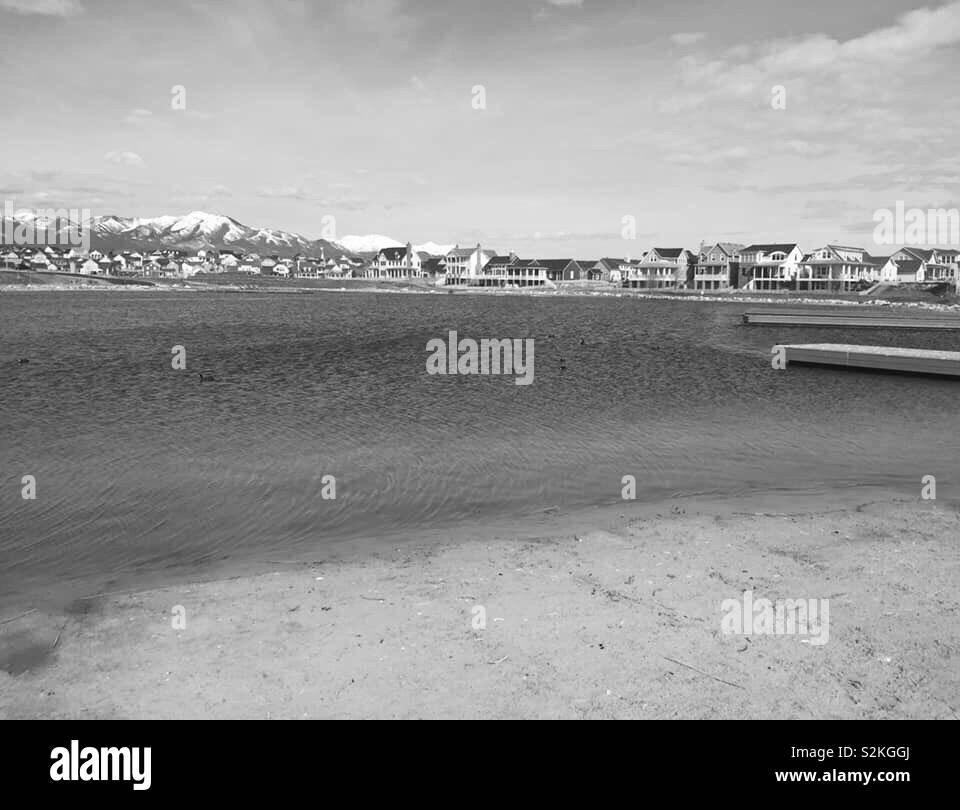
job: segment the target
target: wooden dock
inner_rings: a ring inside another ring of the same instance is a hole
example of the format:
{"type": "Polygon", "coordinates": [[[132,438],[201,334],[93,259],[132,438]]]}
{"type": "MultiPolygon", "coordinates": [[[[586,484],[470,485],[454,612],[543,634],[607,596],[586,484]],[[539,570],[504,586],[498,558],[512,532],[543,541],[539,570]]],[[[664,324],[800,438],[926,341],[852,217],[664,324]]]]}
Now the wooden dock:
{"type": "Polygon", "coordinates": [[[835,344],[796,344],[783,346],[786,364],[801,364],[878,370],[929,375],[960,377],[960,352],[887,347],[835,344]]]}
{"type": "Polygon", "coordinates": [[[766,325],[840,327],[935,329],[960,329],[960,316],[930,315],[887,315],[833,312],[761,311],[743,313],[743,323],[751,325],[766,325]]]}

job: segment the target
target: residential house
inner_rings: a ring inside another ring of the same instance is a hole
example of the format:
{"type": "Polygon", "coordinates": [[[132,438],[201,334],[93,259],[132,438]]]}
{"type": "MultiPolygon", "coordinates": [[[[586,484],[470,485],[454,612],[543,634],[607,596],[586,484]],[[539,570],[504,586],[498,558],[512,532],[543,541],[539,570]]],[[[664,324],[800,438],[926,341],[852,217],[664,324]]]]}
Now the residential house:
{"type": "Polygon", "coordinates": [[[795,289],[803,291],[824,291],[847,292],[868,284],[880,281],[886,260],[871,256],[864,248],[831,244],[822,247],[804,256],[800,263],[795,282],[795,289]]]}
{"type": "Polygon", "coordinates": [[[64,269],[71,273],[78,273],[82,264],[87,258],[85,254],[73,248],[71,248],[64,256],[64,269]]]}
{"type": "Polygon", "coordinates": [[[916,280],[919,283],[945,282],[956,283],[957,278],[956,264],[949,261],[953,258],[948,251],[933,249],[925,249],[913,247],[905,247],[892,255],[892,260],[900,267],[902,262],[907,264],[906,274],[912,273],[912,261],[920,261],[916,280]]]}
{"type": "Polygon", "coordinates": [[[497,255],[496,251],[482,249],[479,242],[475,248],[460,248],[458,244],[444,256],[445,269],[444,284],[449,285],[478,285],[484,267],[493,257],[497,255]]]}
{"type": "MultiPolygon", "coordinates": [[[[622,282],[622,272],[621,267],[625,260],[613,258],[602,258],[597,261],[592,263],[587,262],[585,270],[585,279],[591,281],[600,281],[618,283],[622,282]]],[[[581,263],[582,268],[585,263],[581,263]]]]}
{"type": "Polygon", "coordinates": [[[508,255],[495,255],[486,260],[481,270],[479,277],[470,282],[471,286],[510,288],[550,286],[556,286],[548,277],[548,268],[541,262],[533,259],[525,260],[521,259],[514,254],[508,255]]]}
{"type": "Polygon", "coordinates": [[[645,254],[637,264],[630,263],[629,272],[622,282],[625,286],[642,289],[676,289],[686,287],[689,281],[688,273],[695,263],[695,258],[691,252],[682,248],[660,248],[654,247],[645,254]]]}
{"type": "Polygon", "coordinates": [[[711,245],[701,247],[693,273],[693,286],[695,290],[727,290],[736,288],[739,276],[739,255],[745,246],[739,243],[723,242],[718,242],[711,245]]]}
{"type": "Polygon", "coordinates": [[[219,259],[219,269],[223,272],[233,272],[237,271],[240,265],[240,259],[234,252],[221,252],[219,259]]]}
{"type": "Polygon", "coordinates": [[[925,273],[925,263],[919,259],[896,258],[890,257],[894,263],[897,271],[897,284],[911,284],[923,281],[925,273]]]}
{"type": "Polygon", "coordinates": [[[133,252],[125,252],[122,254],[125,260],[127,269],[131,270],[139,274],[142,273],[144,262],[144,255],[135,251],[133,252]]]}
{"type": "Polygon", "coordinates": [[[435,284],[442,284],[446,270],[444,258],[441,256],[436,256],[428,255],[426,259],[421,258],[421,271],[424,278],[435,284]]]}
{"type": "Polygon", "coordinates": [[[635,287],[639,281],[640,277],[640,260],[634,260],[629,257],[620,261],[617,267],[610,272],[609,281],[618,286],[635,287]]]}
{"type": "Polygon", "coordinates": [[[572,259],[547,259],[545,260],[540,260],[540,264],[547,268],[547,276],[549,280],[554,282],[561,281],[578,281],[584,278],[585,271],[577,261],[572,259]]]}
{"type": "Polygon", "coordinates": [[[411,242],[407,242],[404,247],[392,247],[384,248],[378,251],[370,267],[370,278],[385,279],[405,279],[422,277],[420,254],[412,250],[411,242]]]}
{"type": "Polygon", "coordinates": [[[38,250],[27,258],[32,270],[42,271],[50,270],[50,262],[48,256],[42,251],[38,250]]]}
{"type": "Polygon", "coordinates": [[[298,260],[294,268],[294,277],[300,279],[314,279],[321,278],[323,274],[323,264],[318,260],[304,258],[298,260]]]}
{"type": "Polygon", "coordinates": [[[740,287],[751,290],[763,290],[768,291],[786,289],[791,289],[795,283],[804,255],[796,243],[775,243],[771,244],[752,244],[740,251],[740,287]]]}

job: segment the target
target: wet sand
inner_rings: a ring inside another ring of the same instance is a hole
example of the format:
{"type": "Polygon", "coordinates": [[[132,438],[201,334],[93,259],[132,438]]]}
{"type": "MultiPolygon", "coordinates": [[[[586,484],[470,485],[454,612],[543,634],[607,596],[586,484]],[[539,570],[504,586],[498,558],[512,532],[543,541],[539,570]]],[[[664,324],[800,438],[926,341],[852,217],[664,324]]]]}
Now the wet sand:
{"type": "Polygon", "coordinates": [[[60,609],[24,605],[0,618],[0,718],[449,718],[958,718],[960,687],[958,607],[960,504],[863,490],[826,495],[754,496],[738,500],[683,499],[652,505],[625,503],[569,515],[550,509],[523,527],[488,526],[417,539],[360,558],[277,564],[271,573],[76,600],[60,609]],[[829,642],[818,647],[795,635],[723,635],[721,603],[747,590],[759,597],[830,599],[829,642]]]}

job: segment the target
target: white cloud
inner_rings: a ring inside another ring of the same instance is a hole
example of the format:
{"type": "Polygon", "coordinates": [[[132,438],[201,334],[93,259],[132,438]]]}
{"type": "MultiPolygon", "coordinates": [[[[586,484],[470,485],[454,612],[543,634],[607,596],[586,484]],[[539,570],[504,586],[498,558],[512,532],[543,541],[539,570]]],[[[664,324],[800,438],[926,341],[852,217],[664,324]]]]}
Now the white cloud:
{"type": "Polygon", "coordinates": [[[813,143],[799,139],[786,140],[785,145],[788,150],[802,156],[809,156],[811,157],[823,155],[828,151],[827,147],[819,143],[813,143]]]}
{"type": "Polygon", "coordinates": [[[0,0],[0,9],[8,10],[16,13],[66,17],[82,12],[83,8],[77,0],[0,0]]]}
{"type": "Polygon", "coordinates": [[[822,33],[797,38],[778,40],[730,49],[720,59],[706,60],[686,56],[680,63],[682,76],[689,85],[710,85],[722,92],[737,96],[748,96],[771,85],[806,76],[830,74],[844,80],[859,77],[878,67],[894,67],[926,57],[938,49],[960,44],[960,0],[934,9],[918,9],[904,14],[893,24],[844,41],[822,33]],[[751,60],[748,55],[753,51],[758,55],[751,60]]]}
{"type": "Polygon", "coordinates": [[[153,115],[150,110],[138,108],[133,110],[123,118],[123,123],[138,125],[146,123],[153,115]]]}
{"type": "Polygon", "coordinates": [[[685,46],[692,45],[703,40],[707,35],[703,32],[679,32],[674,34],[670,37],[671,41],[678,45],[685,46]]]}
{"type": "Polygon", "coordinates": [[[104,154],[104,159],[114,164],[126,166],[143,166],[144,162],[141,156],[136,153],[129,151],[112,151],[104,154]]]}
{"type": "Polygon", "coordinates": [[[680,165],[692,165],[697,166],[731,164],[739,163],[747,159],[750,154],[748,148],[741,146],[736,146],[730,148],[713,151],[687,152],[674,153],[666,158],[668,162],[680,165]]]}

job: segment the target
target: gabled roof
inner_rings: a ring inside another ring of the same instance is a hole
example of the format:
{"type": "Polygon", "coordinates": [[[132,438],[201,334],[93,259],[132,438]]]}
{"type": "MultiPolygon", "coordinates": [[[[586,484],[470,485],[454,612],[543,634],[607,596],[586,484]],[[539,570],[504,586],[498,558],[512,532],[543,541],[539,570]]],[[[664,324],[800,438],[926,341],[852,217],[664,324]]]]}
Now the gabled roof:
{"type": "Polygon", "coordinates": [[[396,261],[405,258],[407,254],[407,246],[401,247],[389,247],[383,248],[377,253],[377,257],[383,256],[390,260],[396,261]]]}
{"type": "Polygon", "coordinates": [[[538,260],[540,265],[552,270],[563,270],[574,260],[570,259],[541,259],[543,260],[538,260]]]}
{"type": "Polygon", "coordinates": [[[726,255],[731,256],[735,255],[744,249],[744,245],[739,243],[725,242],[718,242],[703,246],[702,252],[706,253],[715,249],[718,249],[726,255]]]}
{"type": "Polygon", "coordinates": [[[914,247],[905,247],[901,250],[918,259],[924,261],[930,261],[934,251],[931,249],[922,249],[914,247]]]}
{"type": "Polygon", "coordinates": [[[866,254],[866,250],[861,247],[840,245],[834,244],[828,244],[827,247],[834,250],[838,250],[853,251],[860,252],[866,254]]]}
{"type": "Polygon", "coordinates": [[[883,266],[889,261],[890,257],[888,256],[877,256],[866,253],[864,255],[864,263],[879,266],[883,266]]]}
{"type": "Polygon", "coordinates": [[[657,253],[660,257],[667,259],[678,259],[685,250],[682,248],[662,248],[654,247],[652,250],[657,253]]]}
{"type": "Polygon", "coordinates": [[[904,272],[916,273],[921,267],[922,261],[918,259],[911,259],[909,260],[903,260],[895,262],[899,273],[904,272]]]}
{"type": "Polygon", "coordinates": [[[798,246],[797,243],[770,243],[768,244],[752,244],[743,249],[741,253],[752,253],[756,252],[771,253],[781,251],[788,254],[798,246]]]}

